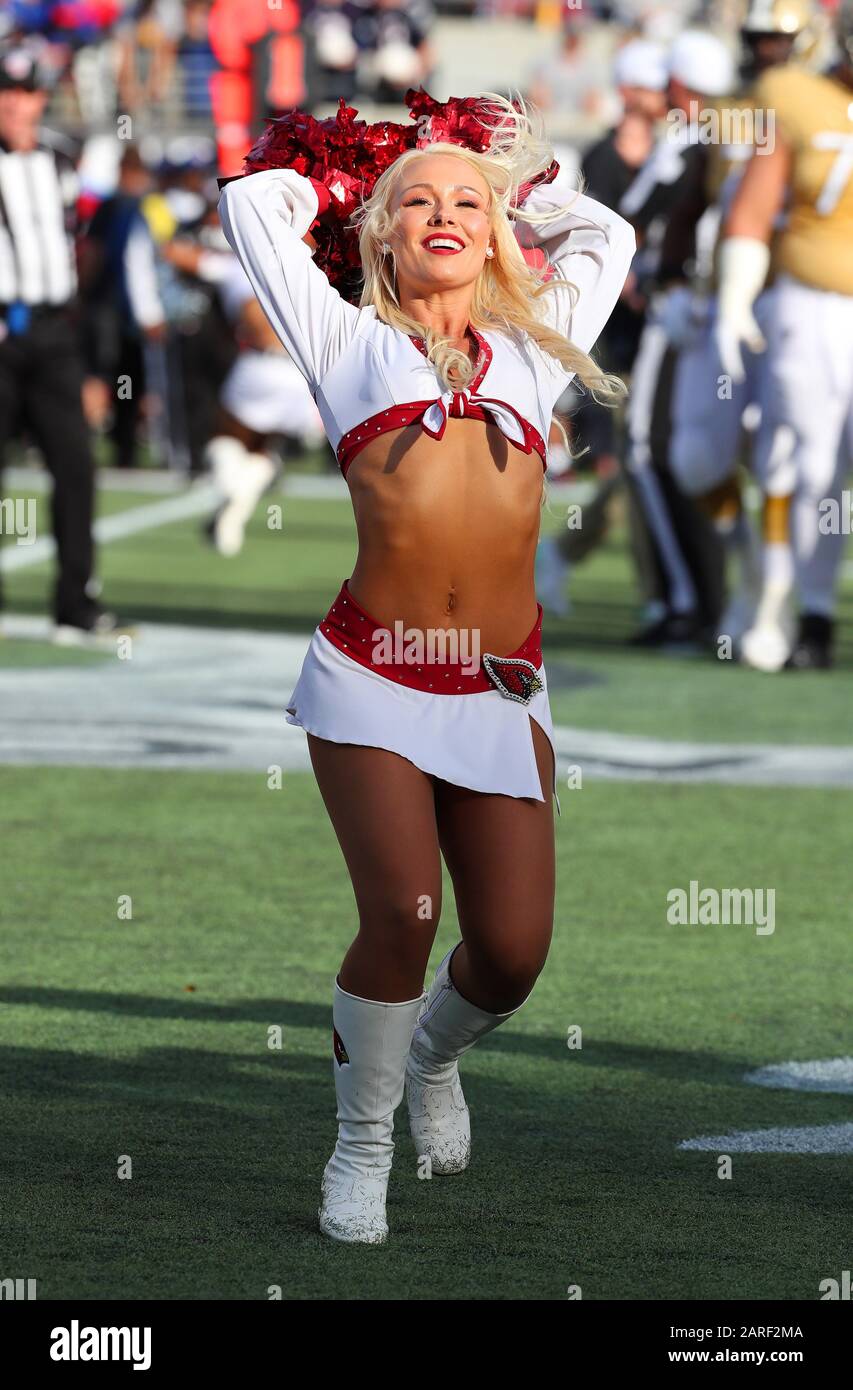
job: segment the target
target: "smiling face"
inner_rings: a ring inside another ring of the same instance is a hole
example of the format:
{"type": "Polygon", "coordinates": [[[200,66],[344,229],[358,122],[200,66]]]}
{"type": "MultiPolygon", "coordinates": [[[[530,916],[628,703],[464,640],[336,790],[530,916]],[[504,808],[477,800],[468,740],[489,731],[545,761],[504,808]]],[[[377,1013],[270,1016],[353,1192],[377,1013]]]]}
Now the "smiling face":
{"type": "Polygon", "coordinates": [[[390,208],[393,224],[388,240],[394,255],[400,299],[472,286],[482,270],[491,238],[490,211],[491,194],[487,182],[467,160],[450,155],[424,155],[407,163],[394,192],[390,208]]]}

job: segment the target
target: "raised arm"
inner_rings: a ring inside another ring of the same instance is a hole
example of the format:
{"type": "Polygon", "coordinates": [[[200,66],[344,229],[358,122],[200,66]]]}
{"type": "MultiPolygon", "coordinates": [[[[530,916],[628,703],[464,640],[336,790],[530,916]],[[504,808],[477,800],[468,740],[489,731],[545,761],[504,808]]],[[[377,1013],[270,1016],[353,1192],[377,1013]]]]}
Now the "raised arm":
{"type": "Polygon", "coordinates": [[[624,286],[636,247],[634,230],[621,216],[594,200],[552,184],[534,188],[524,203],[524,213],[536,213],[564,209],[562,215],[550,222],[536,225],[518,221],[516,225],[519,242],[523,247],[540,246],[554,268],[554,274],[575,287],[576,294],[561,286],[553,288],[544,298],[547,322],[583,351],[590,351],[608,320],[624,286]]]}
{"type": "Polygon", "coordinates": [[[314,391],[356,334],[360,311],[341,297],[315,262],[303,238],[321,211],[317,191],[310,180],[289,169],[261,171],[227,183],[217,205],[225,236],[238,258],[271,325],[314,391]]]}

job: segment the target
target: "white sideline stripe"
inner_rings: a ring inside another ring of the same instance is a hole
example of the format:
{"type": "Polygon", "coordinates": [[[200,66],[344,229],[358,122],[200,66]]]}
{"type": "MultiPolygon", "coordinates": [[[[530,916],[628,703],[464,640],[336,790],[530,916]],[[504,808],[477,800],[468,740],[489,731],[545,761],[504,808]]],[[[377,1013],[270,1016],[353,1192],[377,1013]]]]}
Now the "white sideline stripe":
{"type": "Polygon", "coordinates": [[[800,1062],[790,1061],[766,1066],[745,1074],[743,1080],[749,1084],[775,1089],[828,1092],[839,1094],[853,1094],[853,1056],[800,1062]]]}
{"type": "MultiPolygon", "coordinates": [[[[96,541],[101,545],[172,522],[202,515],[213,507],[219,494],[212,484],[202,483],[193,487],[183,495],[144,505],[97,521],[93,529],[96,541]]],[[[4,545],[0,551],[0,570],[4,573],[17,572],[50,559],[55,552],[55,543],[52,537],[44,537],[29,545],[4,545]]]]}
{"type": "MultiPolygon", "coordinates": [[[[97,486],[103,491],[149,493],[166,495],[185,492],[191,488],[197,488],[209,480],[203,477],[190,482],[185,475],[168,470],[152,469],[106,469],[98,469],[97,486]]],[[[319,500],[345,498],[349,497],[349,488],[340,473],[316,474],[293,472],[286,474],[273,489],[271,495],[283,492],[285,495],[319,500]]],[[[45,469],[19,467],[4,470],[4,484],[9,490],[23,493],[40,494],[48,492],[52,485],[50,476],[45,469]]]]}
{"type": "MultiPolygon", "coordinates": [[[[203,479],[192,484],[179,496],[135,508],[97,521],[93,529],[95,540],[101,545],[172,522],[202,515],[214,507],[221,496],[211,481],[203,479]]],[[[282,486],[268,494],[312,500],[336,500],[349,497],[348,486],[342,477],[316,475],[294,474],[285,478],[282,486]]],[[[28,545],[7,543],[0,548],[0,573],[13,573],[52,560],[56,549],[53,537],[45,536],[28,545]]],[[[6,471],[6,480],[15,490],[44,494],[50,485],[49,475],[41,470],[14,468],[6,471]]],[[[578,483],[564,489],[560,500],[584,501],[590,493],[590,484],[578,483]]],[[[175,475],[160,472],[156,486],[146,485],[138,490],[175,492],[175,475]]],[[[121,472],[116,490],[136,490],[121,472]]],[[[99,476],[106,486],[115,486],[115,479],[108,480],[103,471],[99,476]]]]}
{"type": "MultiPolygon", "coordinates": [[[[312,635],[139,622],[132,644],[132,659],[50,668],[0,668],[0,764],[49,764],[257,770],[275,762],[288,771],[311,771],[305,733],[284,721],[284,705],[299,675],[312,635]]],[[[581,766],[585,780],[611,779],[790,787],[807,786],[853,788],[853,748],[826,746],[695,744],[556,726],[554,733],[560,782],[570,767],[581,766]]],[[[50,640],[53,624],[46,618],[4,613],[0,628],[9,638],[50,640]]]]}
{"type": "Polygon", "coordinates": [[[677,1147],[684,1151],[712,1151],[719,1154],[736,1152],[751,1153],[836,1155],[853,1154],[853,1122],[827,1125],[795,1128],[783,1127],[763,1130],[739,1131],[726,1135],[700,1137],[681,1142],[677,1147]]]}
{"type": "MultiPolygon", "coordinates": [[[[101,468],[97,474],[97,486],[104,491],[168,494],[182,493],[190,487],[197,487],[208,480],[201,478],[191,484],[183,474],[161,469],[119,469],[101,468]]],[[[338,472],[317,474],[286,470],[271,492],[270,497],[279,494],[312,500],[347,499],[350,492],[345,480],[338,472]]],[[[11,491],[36,495],[48,492],[53,484],[46,469],[17,466],[6,469],[3,474],[5,486],[11,491]]],[[[548,482],[549,496],[561,505],[567,502],[588,502],[596,493],[597,483],[582,479],[574,479],[568,482],[548,482]]]]}

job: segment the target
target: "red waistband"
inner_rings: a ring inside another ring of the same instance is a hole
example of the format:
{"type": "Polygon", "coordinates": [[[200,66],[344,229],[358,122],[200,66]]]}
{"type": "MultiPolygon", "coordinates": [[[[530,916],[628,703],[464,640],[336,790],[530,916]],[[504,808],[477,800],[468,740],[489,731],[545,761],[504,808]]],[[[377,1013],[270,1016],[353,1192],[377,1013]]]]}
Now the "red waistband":
{"type": "MultiPolygon", "coordinates": [[[[496,689],[483,667],[480,651],[475,671],[468,664],[437,659],[419,661],[415,651],[417,639],[425,639],[429,634],[399,627],[393,630],[373,619],[351,596],[348,579],[318,628],[324,637],[351,659],[385,677],[411,688],[435,694],[481,693],[496,689]],[[410,660],[401,659],[408,648],[410,660]],[[381,659],[390,653],[392,660],[381,659]]],[[[534,627],[517,650],[500,658],[501,662],[518,661],[527,662],[537,669],[542,665],[541,635],[542,609],[538,604],[538,615],[534,627]]],[[[442,631],[450,638],[451,630],[437,630],[442,631]]],[[[439,646],[437,656],[445,655],[439,646]]]]}

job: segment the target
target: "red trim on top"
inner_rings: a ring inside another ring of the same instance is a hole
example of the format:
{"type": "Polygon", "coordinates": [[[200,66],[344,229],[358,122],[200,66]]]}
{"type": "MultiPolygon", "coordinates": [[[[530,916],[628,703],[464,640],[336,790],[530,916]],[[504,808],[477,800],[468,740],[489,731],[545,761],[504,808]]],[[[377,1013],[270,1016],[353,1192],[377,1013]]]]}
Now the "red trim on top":
{"type": "MultiPolygon", "coordinates": [[[[344,478],[354,458],[368,443],[385,432],[421,422],[424,432],[439,441],[443,436],[447,414],[438,431],[429,430],[423,422],[423,417],[430,408],[439,403],[437,399],[413,402],[388,408],[367,419],[341,437],[337,449],[337,458],[344,478]]],[[[526,454],[536,452],[540,457],[543,469],[547,468],[546,444],[538,430],[522,417],[506,402],[494,401],[514,413],[522,428],[525,442],[521,444],[514,440],[507,441],[526,454]]],[[[483,405],[466,400],[465,396],[460,393],[453,398],[448,417],[472,419],[494,424],[494,419],[483,405]]]]}
{"type": "MultiPolygon", "coordinates": [[[[507,441],[528,454],[535,451],[541,458],[543,469],[547,468],[547,446],[540,433],[507,402],[483,397],[480,402],[470,400],[468,393],[475,393],[482,383],[491,364],[493,352],[485,338],[469,325],[470,330],[478,344],[480,352],[474,377],[465,391],[455,392],[438,430],[433,431],[423,423],[423,416],[433,406],[441,403],[439,398],[397,405],[376,413],[343,435],[337,446],[337,458],[344,477],[353,459],[369,441],[386,432],[420,422],[424,431],[437,440],[442,439],[447,418],[468,418],[494,424],[494,419],[488,412],[487,405],[493,403],[502,406],[514,415],[522,430],[524,441],[522,445],[513,440],[507,441]]],[[[409,335],[414,346],[426,357],[426,347],[424,340],[409,335]]]]}
{"type": "MultiPolygon", "coordinates": [[[[469,383],[467,389],[472,392],[476,392],[481,384],[492,362],[493,352],[488,342],[473,326],[469,324],[466,331],[471,333],[478,345],[479,353],[475,367],[475,375],[469,383]]],[[[409,335],[415,347],[426,357],[427,351],[424,339],[409,335]]]]}
{"type": "MultiPolygon", "coordinates": [[[[376,640],[383,634],[390,634],[391,642],[399,645],[394,628],[377,622],[352,597],[347,579],[326,616],[319,625],[319,631],[333,645],[355,662],[394,682],[432,694],[451,695],[492,691],[496,688],[480,663],[474,674],[467,673],[471,669],[458,663],[442,662],[426,663],[420,666],[402,660],[377,662],[373,660],[376,640]]],[[[501,657],[500,661],[520,660],[529,662],[538,670],[542,665],[541,632],[543,614],[541,605],[537,605],[537,619],[531,631],[516,651],[501,657]]],[[[402,635],[403,651],[406,645],[406,631],[404,627],[402,635]]]]}
{"type": "Polygon", "coordinates": [[[337,457],[342,474],[346,476],[347,471],[353,459],[371,440],[388,431],[417,423],[431,406],[435,404],[435,400],[410,402],[404,405],[395,405],[370,417],[343,435],[337,446],[337,457]]]}

